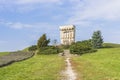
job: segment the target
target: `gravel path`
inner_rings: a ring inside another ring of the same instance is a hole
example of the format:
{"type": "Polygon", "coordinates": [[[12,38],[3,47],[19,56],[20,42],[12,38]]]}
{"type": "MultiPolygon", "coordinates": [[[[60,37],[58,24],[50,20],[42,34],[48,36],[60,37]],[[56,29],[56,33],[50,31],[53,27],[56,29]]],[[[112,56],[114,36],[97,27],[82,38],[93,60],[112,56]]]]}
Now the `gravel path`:
{"type": "Polygon", "coordinates": [[[66,50],[64,51],[66,59],[65,62],[66,60],[66,66],[67,64],[66,69],[64,72],[65,77],[66,75],[66,79],[64,80],[76,80],[76,74],[72,68],[72,63],[71,65],[70,58],[71,56],[69,50],[66,50]]]}

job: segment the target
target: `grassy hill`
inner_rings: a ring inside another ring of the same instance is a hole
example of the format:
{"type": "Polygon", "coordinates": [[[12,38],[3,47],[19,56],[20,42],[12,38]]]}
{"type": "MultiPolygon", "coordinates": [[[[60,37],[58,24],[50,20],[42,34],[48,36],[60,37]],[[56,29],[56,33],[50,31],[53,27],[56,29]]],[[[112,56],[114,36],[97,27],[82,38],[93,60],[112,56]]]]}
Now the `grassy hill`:
{"type": "Polygon", "coordinates": [[[73,63],[75,66],[75,68],[78,73],[78,78],[81,78],[81,80],[120,80],[120,48],[104,48],[106,49],[101,49],[97,51],[99,52],[89,54],[85,54],[79,57],[73,57],[73,63]]]}
{"type": "MultiPolygon", "coordinates": [[[[85,54],[81,56],[76,56],[72,57],[72,58],[71,62],[74,69],[78,75],[77,74],[78,79],[76,80],[120,80],[120,44],[106,43],[104,43],[104,46],[107,46],[108,48],[99,49],[97,52],[88,54],[85,54]]],[[[37,55],[27,60],[15,63],[11,65],[4,67],[0,68],[0,80],[61,80],[61,77],[60,72],[65,69],[65,62],[63,57],[60,57],[56,54],[52,55],[37,55]]],[[[8,52],[2,52],[1,51],[0,56],[5,55],[10,53],[8,52]]],[[[27,48],[23,50],[27,51],[27,48]]]]}
{"type": "Polygon", "coordinates": [[[120,44],[110,43],[105,43],[104,42],[103,47],[108,48],[115,48],[120,47],[120,44]]]}
{"type": "Polygon", "coordinates": [[[11,65],[1,68],[0,69],[0,80],[60,80],[60,73],[65,67],[65,65],[64,58],[60,57],[57,55],[37,55],[27,60],[15,63],[11,65]]]}
{"type": "Polygon", "coordinates": [[[0,52],[0,56],[6,55],[10,53],[8,52],[0,52]]]}

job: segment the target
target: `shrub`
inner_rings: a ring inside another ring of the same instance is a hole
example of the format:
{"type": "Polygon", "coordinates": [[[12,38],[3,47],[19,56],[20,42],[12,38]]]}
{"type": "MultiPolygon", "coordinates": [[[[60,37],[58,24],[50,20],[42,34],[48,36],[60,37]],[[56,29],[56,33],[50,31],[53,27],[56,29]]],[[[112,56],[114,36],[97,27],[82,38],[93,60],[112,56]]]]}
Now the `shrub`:
{"type": "Polygon", "coordinates": [[[33,45],[29,47],[28,50],[29,51],[36,51],[37,50],[37,46],[35,45],[33,45]]]}
{"type": "Polygon", "coordinates": [[[56,54],[60,52],[61,50],[57,47],[51,46],[47,46],[49,47],[43,47],[38,50],[38,54],[56,54]]]}
{"type": "Polygon", "coordinates": [[[63,47],[63,49],[69,49],[70,47],[70,45],[62,45],[63,47]]]}
{"type": "Polygon", "coordinates": [[[76,44],[71,45],[70,50],[71,53],[74,54],[80,54],[80,55],[85,53],[89,53],[97,51],[96,50],[92,48],[91,41],[92,40],[83,40],[85,41],[81,41],[74,43],[76,44]]]}

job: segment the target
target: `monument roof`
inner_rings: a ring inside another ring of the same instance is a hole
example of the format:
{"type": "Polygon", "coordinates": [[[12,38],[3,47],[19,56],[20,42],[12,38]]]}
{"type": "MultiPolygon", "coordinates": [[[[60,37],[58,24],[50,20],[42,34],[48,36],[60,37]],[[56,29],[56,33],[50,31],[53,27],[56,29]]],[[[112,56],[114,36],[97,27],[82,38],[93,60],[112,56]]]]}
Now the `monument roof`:
{"type": "Polygon", "coordinates": [[[60,26],[60,29],[72,28],[76,28],[75,27],[74,25],[63,25],[65,26],[60,26]]]}

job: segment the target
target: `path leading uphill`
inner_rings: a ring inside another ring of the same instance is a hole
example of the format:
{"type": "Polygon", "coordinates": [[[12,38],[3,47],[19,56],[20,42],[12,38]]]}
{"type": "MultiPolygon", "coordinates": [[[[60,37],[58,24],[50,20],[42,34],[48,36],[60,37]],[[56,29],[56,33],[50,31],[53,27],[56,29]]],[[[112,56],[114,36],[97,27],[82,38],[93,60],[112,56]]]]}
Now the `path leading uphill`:
{"type": "MultiPolygon", "coordinates": [[[[71,55],[69,50],[64,50],[64,55],[66,57],[66,60],[65,61],[66,61],[66,70],[63,73],[65,76],[67,78],[65,80],[76,80],[76,73],[74,71],[72,67],[72,64],[71,64],[70,59],[71,59],[71,55]]],[[[64,80],[64,79],[63,80],[64,80]]]]}

